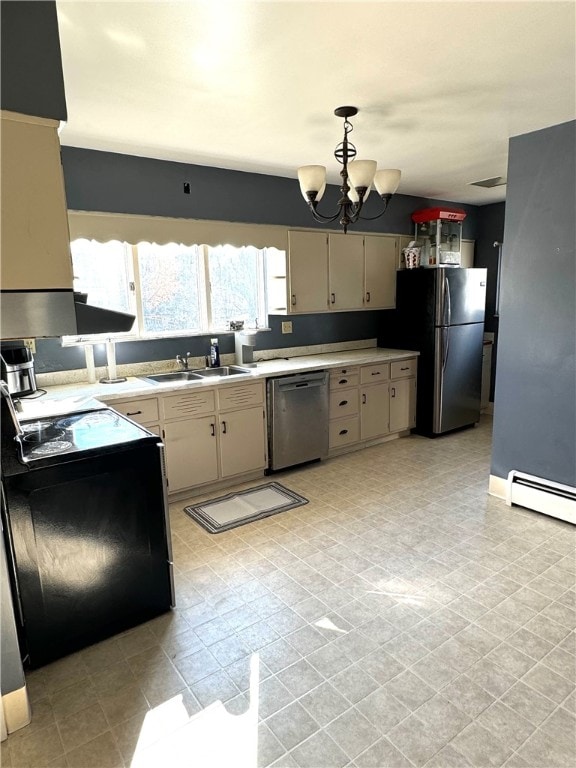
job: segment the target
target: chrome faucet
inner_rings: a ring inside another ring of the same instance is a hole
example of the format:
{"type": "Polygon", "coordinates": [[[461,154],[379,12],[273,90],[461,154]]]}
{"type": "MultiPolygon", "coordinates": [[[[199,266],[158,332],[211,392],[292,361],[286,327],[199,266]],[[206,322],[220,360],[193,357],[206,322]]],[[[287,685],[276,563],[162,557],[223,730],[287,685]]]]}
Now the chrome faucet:
{"type": "Polygon", "coordinates": [[[183,370],[188,370],[189,364],[189,358],[191,357],[191,353],[187,352],[185,357],[183,358],[181,355],[177,354],[176,356],[176,360],[179,365],[180,365],[182,371],[183,370]]]}

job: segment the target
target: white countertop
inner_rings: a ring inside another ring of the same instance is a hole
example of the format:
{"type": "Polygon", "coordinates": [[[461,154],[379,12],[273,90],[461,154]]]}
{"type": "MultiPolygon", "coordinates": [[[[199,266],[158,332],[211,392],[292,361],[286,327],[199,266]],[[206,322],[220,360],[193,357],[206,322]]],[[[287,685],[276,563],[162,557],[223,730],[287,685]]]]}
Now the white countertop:
{"type": "Polygon", "coordinates": [[[76,383],[45,387],[47,393],[44,397],[33,399],[22,398],[23,411],[20,418],[32,418],[86,409],[94,407],[94,399],[108,403],[132,397],[165,395],[170,392],[201,387],[232,385],[240,382],[308,371],[407,359],[420,355],[414,351],[373,347],[364,349],[268,360],[260,362],[246,374],[235,375],[231,377],[211,377],[204,380],[185,381],[181,382],[153,383],[137,377],[129,377],[126,381],[115,384],[89,383],[76,383]]]}

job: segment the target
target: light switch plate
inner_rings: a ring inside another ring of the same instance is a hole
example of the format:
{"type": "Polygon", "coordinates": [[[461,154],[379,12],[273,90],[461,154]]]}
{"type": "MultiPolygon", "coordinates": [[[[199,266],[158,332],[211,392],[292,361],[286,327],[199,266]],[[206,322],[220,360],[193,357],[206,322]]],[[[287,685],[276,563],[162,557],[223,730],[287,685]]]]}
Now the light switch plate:
{"type": "Polygon", "coordinates": [[[286,321],[282,322],[282,332],[283,334],[287,334],[292,333],[292,322],[290,321],[286,321]]]}

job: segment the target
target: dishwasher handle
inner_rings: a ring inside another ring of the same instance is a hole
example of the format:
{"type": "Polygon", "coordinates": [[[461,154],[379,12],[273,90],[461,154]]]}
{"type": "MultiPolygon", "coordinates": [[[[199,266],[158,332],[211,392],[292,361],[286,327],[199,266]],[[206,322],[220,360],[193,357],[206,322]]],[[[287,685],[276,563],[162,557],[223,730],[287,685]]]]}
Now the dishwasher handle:
{"type": "Polygon", "coordinates": [[[274,388],[280,392],[306,388],[310,388],[326,386],[327,382],[327,373],[323,371],[311,373],[288,376],[272,380],[274,388]]]}

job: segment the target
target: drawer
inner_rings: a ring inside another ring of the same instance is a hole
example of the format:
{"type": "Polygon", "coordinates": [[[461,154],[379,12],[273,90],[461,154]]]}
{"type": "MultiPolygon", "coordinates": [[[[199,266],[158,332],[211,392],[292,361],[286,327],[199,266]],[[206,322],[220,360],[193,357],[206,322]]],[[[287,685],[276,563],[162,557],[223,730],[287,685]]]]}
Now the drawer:
{"type": "Polygon", "coordinates": [[[146,398],[127,401],[117,402],[110,403],[111,407],[132,420],[140,424],[144,424],[154,422],[158,422],[159,418],[158,398],[146,398]]]}
{"type": "Polygon", "coordinates": [[[330,402],[329,413],[331,419],[350,415],[358,413],[358,389],[342,389],[342,390],[330,393],[330,402]]]}
{"type": "Polygon", "coordinates": [[[376,383],[380,381],[388,380],[390,373],[390,363],[382,363],[380,364],[375,364],[363,366],[360,369],[360,383],[363,384],[376,383]]]}
{"type": "Polygon", "coordinates": [[[355,416],[331,421],[329,425],[329,448],[331,449],[347,445],[353,443],[358,442],[359,438],[359,417],[355,416]]]}
{"type": "Polygon", "coordinates": [[[412,377],[416,375],[417,369],[417,359],[415,358],[393,362],[391,364],[391,377],[392,379],[408,377],[412,377]]]}
{"type": "Polygon", "coordinates": [[[359,382],[358,368],[354,369],[345,369],[336,375],[331,372],[330,379],[330,390],[333,391],[338,389],[358,386],[359,382]],[[344,370],[355,370],[351,373],[343,373],[344,370]]]}
{"type": "Polygon", "coordinates": [[[221,387],[217,392],[219,410],[229,410],[235,408],[247,407],[264,403],[264,385],[262,381],[257,382],[239,383],[233,386],[221,387]]]}
{"type": "Polygon", "coordinates": [[[168,419],[207,414],[215,411],[215,394],[214,390],[196,390],[176,395],[163,398],[163,408],[164,418],[168,419]]]}
{"type": "Polygon", "coordinates": [[[358,366],[348,366],[344,367],[330,370],[330,379],[337,379],[344,375],[344,377],[349,376],[358,375],[358,366]]]}

